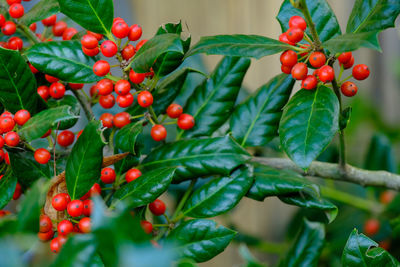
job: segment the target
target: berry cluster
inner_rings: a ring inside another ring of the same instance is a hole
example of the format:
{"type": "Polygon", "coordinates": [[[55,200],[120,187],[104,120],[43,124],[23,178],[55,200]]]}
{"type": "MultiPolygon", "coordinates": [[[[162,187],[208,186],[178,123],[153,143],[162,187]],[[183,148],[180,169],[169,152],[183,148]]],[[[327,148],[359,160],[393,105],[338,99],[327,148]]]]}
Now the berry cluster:
{"type": "MultiPolygon", "coordinates": [[[[315,50],[312,45],[312,42],[305,32],[307,25],[305,20],[299,16],[292,16],[289,21],[289,29],[278,37],[280,41],[294,46],[294,50],[287,50],[281,54],[280,59],[282,73],[291,74],[294,79],[302,81],[301,88],[308,90],[312,90],[318,87],[318,83],[331,83],[335,78],[335,72],[332,66],[336,58],[334,57],[327,58],[323,51],[315,50]],[[309,73],[309,67],[314,70],[311,76],[309,73]],[[298,43],[304,40],[310,43],[298,43]]],[[[343,95],[350,97],[355,95],[358,89],[355,83],[347,80],[352,77],[357,80],[363,80],[367,78],[370,72],[367,66],[363,64],[353,66],[352,75],[345,79],[339,82],[343,95]]],[[[351,52],[346,52],[336,55],[340,65],[340,70],[339,81],[344,69],[350,69],[354,64],[354,58],[351,52]]]]}

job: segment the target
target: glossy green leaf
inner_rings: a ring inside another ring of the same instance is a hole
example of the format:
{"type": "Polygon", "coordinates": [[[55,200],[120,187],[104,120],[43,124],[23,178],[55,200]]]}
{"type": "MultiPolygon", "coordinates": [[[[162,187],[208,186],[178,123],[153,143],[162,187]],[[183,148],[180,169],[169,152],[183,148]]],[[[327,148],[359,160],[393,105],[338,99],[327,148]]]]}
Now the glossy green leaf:
{"type": "Polygon", "coordinates": [[[86,127],[72,149],[71,154],[69,155],[66,167],[66,181],[68,192],[72,199],[78,199],[88,192],[95,182],[99,179],[101,171],[103,158],[103,150],[104,142],[101,130],[101,121],[91,121],[86,127]]]}
{"type": "Polygon", "coordinates": [[[94,32],[109,35],[113,21],[114,13],[113,0],[58,0],[60,6],[61,12],[86,29],[94,32]]]}
{"type": "Polygon", "coordinates": [[[361,33],[350,33],[338,36],[335,37],[323,43],[323,47],[330,51],[333,54],[350,51],[354,51],[362,47],[373,49],[381,52],[381,50],[377,36],[378,32],[365,32],[361,33]]]}
{"type": "Polygon", "coordinates": [[[197,189],[186,202],[186,206],[183,210],[184,215],[196,218],[202,218],[213,217],[225,213],[235,207],[253,184],[253,177],[251,171],[248,167],[243,167],[233,172],[230,176],[218,178],[214,179],[197,189]]]}
{"type": "Polygon", "coordinates": [[[243,146],[261,146],[266,144],[271,141],[274,137],[278,135],[278,126],[282,114],[282,110],[289,98],[295,81],[289,75],[281,74],[272,79],[266,84],[261,87],[243,103],[236,107],[230,121],[230,127],[234,138],[243,146]]]}
{"type": "Polygon", "coordinates": [[[31,47],[25,54],[32,65],[40,71],[42,72],[56,77],[63,81],[74,83],[89,83],[97,81],[101,79],[101,77],[95,75],[93,71],[93,66],[95,62],[95,59],[84,54],[79,41],[51,41],[53,42],[38,43],[31,47]]]}
{"type": "Polygon", "coordinates": [[[16,188],[17,180],[15,175],[10,171],[8,171],[0,180],[0,209],[3,209],[8,203],[12,198],[16,188]]]}
{"type": "Polygon", "coordinates": [[[12,168],[13,173],[17,178],[19,182],[23,188],[29,188],[33,183],[41,178],[50,179],[52,175],[50,164],[52,161],[47,164],[39,164],[34,158],[34,152],[17,149],[8,149],[10,160],[10,164],[12,168]]]}
{"type": "Polygon", "coordinates": [[[179,34],[167,33],[166,34],[158,35],[147,41],[138,51],[132,61],[131,64],[132,69],[136,72],[143,73],[150,71],[150,69],[154,64],[155,60],[160,56],[168,52],[173,52],[177,53],[184,54],[182,43],[179,34]]]}
{"type": "Polygon", "coordinates": [[[323,222],[332,222],[336,217],[338,211],[337,207],[328,201],[323,199],[321,199],[318,186],[309,181],[299,174],[290,171],[274,169],[270,167],[260,165],[256,165],[254,173],[254,183],[248,192],[247,196],[258,201],[263,201],[266,197],[275,196],[279,197],[280,200],[288,204],[298,206],[307,209],[309,214],[313,219],[321,213],[323,222]]]}
{"type": "Polygon", "coordinates": [[[62,99],[57,100],[53,98],[48,100],[47,103],[49,107],[70,106],[71,108],[71,112],[77,117],[70,119],[61,121],[59,126],[58,127],[59,130],[63,130],[68,129],[74,126],[77,122],[79,118],[80,112],[80,106],[77,100],[74,96],[69,95],[65,95],[62,99]]]}
{"type": "Polygon", "coordinates": [[[222,126],[231,115],[244,77],[250,65],[250,59],[235,57],[226,57],[222,59],[209,78],[196,88],[192,95],[184,108],[184,112],[192,115],[195,120],[195,125],[192,129],[182,132],[185,137],[211,136],[213,132],[222,126]]]}
{"type": "MultiPolygon", "coordinates": [[[[318,34],[321,41],[324,42],[336,36],[341,35],[341,29],[335,14],[329,5],[326,0],[306,0],[306,3],[311,15],[312,19],[315,24],[316,29],[318,34]]],[[[304,18],[303,14],[300,10],[295,8],[291,5],[290,0],[285,0],[282,4],[279,12],[277,18],[281,26],[282,32],[286,32],[289,27],[288,22],[292,16],[300,16],[304,18]]],[[[307,32],[310,37],[311,35],[308,27],[307,26],[307,32]]]]}
{"type": "Polygon", "coordinates": [[[58,255],[56,259],[51,266],[64,267],[74,266],[77,267],[93,266],[97,246],[97,242],[93,234],[83,234],[81,235],[74,235],[69,238],[58,255]]]}
{"type": "Polygon", "coordinates": [[[28,26],[32,24],[33,23],[37,22],[49,17],[54,14],[58,13],[60,10],[60,8],[57,0],[41,0],[27,12],[26,12],[20,20],[21,23],[28,26]]]}
{"type": "Polygon", "coordinates": [[[129,152],[135,154],[136,154],[136,149],[135,149],[138,136],[142,132],[143,128],[143,122],[135,122],[137,123],[132,123],[125,126],[117,132],[116,136],[115,137],[115,145],[120,151],[125,152],[129,152]]]}
{"type": "Polygon", "coordinates": [[[294,95],[285,107],[282,116],[279,127],[280,140],[282,147],[290,158],[302,169],[307,169],[313,160],[324,150],[334,137],[339,128],[339,103],[336,96],[331,89],[325,86],[320,86],[315,90],[308,90],[302,89],[294,95]]]}
{"type": "Polygon", "coordinates": [[[357,229],[354,229],[350,235],[345,246],[342,256],[342,266],[347,267],[349,266],[354,267],[380,266],[391,267],[400,266],[400,263],[386,251],[378,246],[378,244],[363,234],[358,233],[357,229]]]}
{"type": "Polygon", "coordinates": [[[364,168],[370,170],[383,170],[388,171],[393,173],[397,173],[397,163],[394,151],[392,146],[393,146],[389,139],[385,135],[381,134],[377,134],[372,137],[365,160],[364,164],[364,168]]]}
{"type": "Polygon", "coordinates": [[[170,184],[174,175],[176,168],[164,168],[160,169],[156,169],[152,171],[145,172],[143,175],[131,182],[123,186],[115,192],[112,206],[116,206],[120,201],[124,201],[127,206],[134,208],[148,204],[152,202],[165,192],[170,184]]]}
{"type": "Polygon", "coordinates": [[[18,230],[21,232],[31,232],[35,234],[39,232],[39,219],[42,207],[43,208],[46,197],[46,193],[50,182],[43,180],[39,180],[25,193],[25,197],[21,203],[21,208],[18,214],[18,230]]]}
{"type": "Polygon", "coordinates": [[[151,170],[157,168],[178,166],[175,174],[173,182],[176,183],[186,180],[214,174],[228,175],[233,169],[242,164],[248,159],[249,154],[228,136],[223,137],[200,139],[183,140],[167,144],[155,149],[143,160],[142,167],[146,170],[151,170]]]}
{"type": "Polygon", "coordinates": [[[380,31],[390,27],[395,27],[395,21],[400,12],[400,2],[397,0],[371,0],[367,1],[361,0],[356,0],[354,4],[353,9],[349,18],[346,30],[347,33],[354,33],[367,32],[380,31]]]}
{"type": "Polygon", "coordinates": [[[191,260],[193,259],[189,259],[183,258],[185,259],[181,259],[176,263],[176,267],[198,267],[198,266],[195,261],[191,260]]]}
{"type": "Polygon", "coordinates": [[[20,136],[24,138],[28,142],[39,138],[43,136],[48,130],[52,128],[56,128],[58,123],[63,123],[79,117],[74,113],[74,112],[71,106],[61,106],[45,110],[39,113],[34,116],[21,128],[19,132],[20,136]]]}
{"type": "Polygon", "coordinates": [[[172,230],[168,238],[180,244],[176,247],[176,251],[183,257],[190,258],[198,262],[204,262],[209,260],[223,251],[234,237],[236,232],[222,226],[218,226],[214,221],[202,219],[196,219],[182,222],[179,226],[172,230]]]}
{"type": "Polygon", "coordinates": [[[221,35],[201,37],[199,42],[194,45],[185,56],[188,57],[200,53],[205,53],[211,55],[222,55],[236,57],[251,57],[259,59],[265,56],[272,55],[286,50],[291,48],[291,46],[274,39],[262,36],[254,35],[248,35],[237,34],[233,35],[221,35]]]}
{"type": "Polygon", "coordinates": [[[0,80],[1,84],[0,93],[0,103],[9,111],[13,113],[17,112],[18,110],[25,109],[33,114],[37,111],[39,103],[42,101],[36,91],[37,87],[36,80],[24,59],[18,51],[10,50],[0,47],[0,80]]]}
{"type": "Polygon", "coordinates": [[[310,222],[304,219],[304,223],[300,232],[291,248],[285,258],[281,261],[279,266],[283,267],[306,266],[318,266],[318,260],[322,251],[325,241],[325,228],[323,224],[315,222],[310,222]]]}

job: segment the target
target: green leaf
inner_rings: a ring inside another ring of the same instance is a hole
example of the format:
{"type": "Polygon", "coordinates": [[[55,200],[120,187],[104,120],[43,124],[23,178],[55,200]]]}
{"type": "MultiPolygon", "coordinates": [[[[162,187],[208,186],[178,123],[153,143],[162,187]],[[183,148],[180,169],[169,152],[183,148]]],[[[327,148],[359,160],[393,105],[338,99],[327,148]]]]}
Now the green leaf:
{"type": "Polygon", "coordinates": [[[198,262],[204,262],[209,260],[223,251],[234,237],[236,232],[221,226],[217,226],[216,222],[210,220],[200,219],[196,219],[183,222],[179,226],[172,230],[168,238],[171,240],[175,241],[180,245],[176,247],[176,251],[183,257],[190,258],[198,262]]]}
{"type": "Polygon", "coordinates": [[[323,224],[315,222],[311,222],[304,220],[303,226],[295,242],[292,246],[290,250],[283,261],[281,261],[279,266],[285,267],[298,266],[317,266],[319,258],[323,248],[325,240],[325,229],[323,224]]]}
{"type": "Polygon", "coordinates": [[[116,142],[115,143],[116,148],[123,152],[132,152],[130,153],[136,154],[136,145],[137,139],[140,133],[142,132],[143,128],[143,122],[139,122],[128,124],[118,131],[115,137],[116,142]]]}
{"type": "Polygon", "coordinates": [[[21,208],[18,214],[18,230],[21,232],[27,232],[38,233],[39,229],[39,220],[41,209],[43,208],[49,183],[44,180],[38,180],[26,193],[24,198],[21,203],[21,208]]]}
{"type": "Polygon", "coordinates": [[[104,143],[101,130],[101,121],[91,121],[86,127],[72,149],[71,154],[69,155],[66,167],[66,181],[68,192],[72,199],[78,199],[88,192],[95,182],[99,179],[101,171],[103,158],[103,149],[104,143]]]}
{"type": "Polygon", "coordinates": [[[302,169],[307,169],[311,163],[329,144],[335,135],[339,128],[339,103],[336,96],[331,89],[325,86],[320,86],[315,90],[308,90],[302,89],[294,95],[285,107],[282,116],[279,127],[280,140],[282,147],[290,158],[302,169]]]}
{"type": "Polygon", "coordinates": [[[57,126],[58,122],[63,123],[79,117],[73,111],[71,106],[64,105],[57,107],[48,109],[41,112],[32,117],[19,131],[20,136],[24,138],[25,140],[29,142],[33,140],[37,139],[43,136],[48,130],[57,126]]]}
{"type": "Polygon", "coordinates": [[[158,168],[176,166],[177,168],[173,181],[175,183],[190,179],[213,174],[229,175],[232,170],[245,162],[250,155],[234,141],[228,136],[223,137],[200,139],[182,140],[172,143],[167,144],[155,149],[143,160],[142,167],[146,170],[150,170],[158,168]]]}
{"type": "Polygon", "coordinates": [[[191,259],[187,259],[183,258],[185,259],[181,259],[176,263],[176,267],[198,267],[198,266],[195,261],[194,261],[191,259]]]}
{"type": "Polygon", "coordinates": [[[377,134],[372,137],[365,160],[364,164],[364,168],[370,170],[383,170],[388,171],[393,173],[397,173],[397,163],[394,151],[392,147],[393,146],[389,139],[385,135],[381,134],[377,134]]]}
{"type": "Polygon", "coordinates": [[[220,61],[220,62],[211,75],[211,77],[198,86],[195,90],[184,108],[185,113],[192,114],[195,120],[195,125],[192,129],[182,132],[185,137],[211,136],[213,132],[222,126],[231,115],[244,77],[250,65],[250,59],[235,57],[226,57],[220,61]]]}
{"type": "Polygon", "coordinates": [[[34,114],[37,110],[39,104],[42,100],[36,91],[37,87],[36,80],[28,65],[18,51],[10,50],[0,47],[0,80],[1,84],[0,93],[0,102],[4,107],[7,110],[13,113],[17,112],[18,110],[25,109],[34,114]]]}
{"type": "Polygon", "coordinates": [[[71,112],[77,117],[70,119],[61,121],[59,126],[58,128],[59,130],[63,130],[68,129],[74,126],[77,122],[79,118],[80,112],[80,106],[77,100],[74,96],[70,95],[66,95],[61,99],[57,100],[52,98],[47,101],[48,106],[50,107],[69,106],[71,107],[71,112]]]}
{"type": "Polygon", "coordinates": [[[188,52],[185,57],[188,57],[200,53],[205,53],[209,55],[221,55],[237,57],[252,57],[258,59],[266,56],[275,54],[292,48],[290,45],[281,42],[277,40],[262,36],[254,35],[248,35],[236,34],[234,35],[221,35],[201,37],[199,42],[194,45],[188,52]]]}
{"type": "Polygon", "coordinates": [[[179,34],[168,33],[167,34],[157,35],[155,36],[144,44],[135,55],[131,63],[131,67],[135,72],[144,73],[148,72],[153,65],[156,59],[163,54],[169,52],[174,52],[184,54],[182,43],[179,34]]]}
{"type": "Polygon", "coordinates": [[[98,33],[105,34],[111,36],[110,32],[113,21],[114,15],[114,9],[112,0],[58,0],[60,6],[61,12],[86,29],[98,33]]]}
{"type": "Polygon", "coordinates": [[[16,188],[17,180],[16,178],[11,171],[8,171],[0,180],[0,209],[3,209],[8,203],[12,198],[16,188]]]}
{"type": "Polygon", "coordinates": [[[94,257],[96,257],[96,253],[97,243],[94,234],[83,234],[81,235],[74,235],[69,238],[66,243],[63,247],[58,256],[51,266],[64,267],[74,266],[76,267],[80,266],[82,267],[89,266],[93,266],[94,257]]]}
{"type": "Polygon", "coordinates": [[[42,20],[49,17],[54,14],[58,13],[60,10],[59,4],[57,0],[41,0],[27,12],[24,15],[20,20],[21,24],[27,25],[27,26],[31,25],[31,24],[42,20]]]}
{"type": "Polygon", "coordinates": [[[278,133],[278,127],[284,105],[286,104],[289,98],[295,81],[289,75],[281,74],[272,79],[266,84],[261,87],[243,103],[236,107],[230,121],[230,127],[234,138],[243,146],[261,146],[266,144],[272,140],[278,133]]]}
{"type": "Polygon", "coordinates": [[[23,188],[28,188],[36,181],[42,178],[50,179],[52,176],[50,167],[50,163],[48,164],[39,164],[34,158],[34,153],[30,151],[26,151],[18,149],[8,149],[10,159],[10,163],[13,173],[17,178],[19,182],[23,188]]]}
{"type": "Polygon", "coordinates": [[[308,209],[308,215],[313,219],[321,214],[323,222],[332,222],[336,217],[338,211],[337,207],[328,201],[320,198],[319,187],[315,184],[309,181],[299,174],[290,171],[273,169],[273,168],[257,164],[254,173],[254,183],[248,192],[247,196],[258,201],[263,201],[266,197],[275,196],[279,197],[280,200],[288,204],[308,209]]]}
{"type": "Polygon", "coordinates": [[[378,32],[364,32],[362,33],[350,33],[338,36],[335,37],[323,43],[323,47],[330,51],[333,54],[350,51],[354,51],[362,47],[373,49],[382,52],[377,36],[378,32]]]}
{"type": "Polygon", "coordinates": [[[113,200],[112,206],[116,206],[120,201],[124,201],[127,206],[134,208],[148,204],[152,202],[165,192],[170,184],[174,175],[176,168],[163,168],[161,169],[156,169],[152,171],[145,172],[143,175],[131,182],[123,186],[115,192],[113,200]]]}
{"type": "Polygon", "coordinates": [[[247,192],[253,183],[253,178],[250,168],[244,167],[235,171],[230,176],[218,178],[212,180],[195,191],[188,200],[186,205],[183,211],[184,215],[196,218],[202,218],[213,217],[225,213],[235,207],[247,192]]]}
{"type": "MultiPolygon", "coordinates": [[[[314,23],[321,42],[324,42],[338,35],[341,35],[341,29],[335,14],[329,5],[326,0],[306,0],[306,3],[314,23]]],[[[282,4],[279,12],[277,18],[281,26],[282,32],[286,32],[289,27],[288,22],[292,16],[300,16],[304,18],[303,14],[300,10],[295,8],[291,5],[290,0],[285,0],[282,4]]],[[[307,32],[310,37],[311,35],[308,27],[307,26],[307,32]]]]}
{"type": "Polygon", "coordinates": [[[93,66],[95,62],[95,59],[84,54],[79,41],[51,41],[53,42],[38,43],[31,47],[25,54],[32,65],[40,71],[56,77],[65,82],[78,83],[88,83],[95,82],[101,79],[101,77],[95,75],[93,71],[93,66]]]}
{"type": "Polygon", "coordinates": [[[361,0],[356,0],[354,4],[353,9],[349,18],[346,30],[347,33],[356,33],[365,32],[380,31],[395,26],[395,21],[400,12],[400,2],[397,0],[371,0],[367,1],[361,0]]]}
{"type": "Polygon", "coordinates": [[[354,229],[350,235],[345,246],[342,257],[342,265],[345,267],[349,266],[354,267],[380,266],[391,267],[400,266],[400,263],[386,251],[383,249],[378,247],[378,244],[363,234],[358,233],[357,229],[354,229]]]}

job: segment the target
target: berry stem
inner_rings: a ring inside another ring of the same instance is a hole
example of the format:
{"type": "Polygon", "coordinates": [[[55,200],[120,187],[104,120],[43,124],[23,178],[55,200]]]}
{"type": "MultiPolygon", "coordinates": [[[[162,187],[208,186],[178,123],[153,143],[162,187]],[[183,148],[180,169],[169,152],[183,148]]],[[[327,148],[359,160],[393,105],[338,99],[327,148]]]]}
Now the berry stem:
{"type": "Polygon", "coordinates": [[[88,120],[89,121],[93,120],[95,117],[91,107],[91,104],[85,99],[85,95],[80,91],[82,90],[71,90],[74,95],[77,99],[81,105],[85,113],[88,120]]]}
{"type": "Polygon", "coordinates": [[[158,124],[159,124],[158,118],[152,106],[150,106],[149,109],[150,113],[153,118],[153,119],[157,125],[158,124]]]}
{"type": "Polygon", "coordinates": [[[117,128],[114,127],[109,137],[109,146],[112,152],[113,150],[114,152],[114,136],[116,132],[117,128]]]}
{"type": "Polygon", "coordinates": [[[180,212],[184,206],[187,200],[191,194],[194,187],[196,183],[197,179],[193,179],[195,180],[192,180],[189,186],[179,203],[172,217],[172,222],[176,222],[183,218],[184,216],[183,214],[179,215],[180,212]]]}
{"type": "Polygon", "coordinates": [[[313,42],[311,38],[310,38],[306,32],[304,32],[304,39],[311,44],[313,44],[313,42]]]}
{"type": "Polygon", "coordinates": [[[120,80],[120,78],[118,77],[116,77],[110,74],[108,74],[104,77],[116,82],[120,80]]]}
{"type": "Polygon", "coordinates": [[[300,8],[305,18],[307,24],[309,28],[313,39],[313,43],[315,47],[316,51],[320,51],[322,48],[322,44],[317,33],[315,25],[313,21],[310,13],[305,0],[300,0],[300,8]]]}
{"type": "Polygon", "coordinates": [[[28,39],[34,44],[40,43],[40,39],[25,25],[21,24],[18,23],[17,26],[28,39]]]}

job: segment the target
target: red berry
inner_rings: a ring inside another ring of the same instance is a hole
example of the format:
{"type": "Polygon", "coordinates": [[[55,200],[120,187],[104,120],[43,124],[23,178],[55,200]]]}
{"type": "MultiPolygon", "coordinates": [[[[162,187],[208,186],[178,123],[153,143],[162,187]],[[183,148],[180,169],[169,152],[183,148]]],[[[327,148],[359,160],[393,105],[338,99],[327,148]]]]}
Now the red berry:
{"type": "Polygon", "coordinates": [[[47,74],[45,74],[45,79],[50,83],[54,83],[59,81],[59,79],[55,77],[51,76],[47,74]]]}
{"type": "Polygon", "coordinates": [[[156,141],[161,141],[165,139],[167,135],[167,132],[164,126],[162,125],[157,124],[153,126],[151,130],[151,137],[156,141]]]}
{"type": "Polygon", "coordinates": [[[104,96],[111,94],[113,90],[114,86],[112,81],[108,79],[103,79],[99,81],[96,86],[97,86],[98,94],[104,96]]]}
{"type": "Polygon", "coordinates": [[[71,40],[74,35],[78,33],[77,29],[73,28],[68,28],[63,32],[62,39],[65,40],[71,40]]]}
{"type": "Polygon", "coordinates": [[[108,94],[110,95],[102,96],[99,99],[99,103],[103,108],[108,109],[112,108],[115,104],[115,98],[112,94],[108,94]]]}
{"type": "Polygon", "coordinates": [[[363,64],[358,64],[353,67],[352,73],[353,77],[357,80],[363,80],[369,77],[370,71],[367,65],[363,64]]]}
{"type": "Polygon", "coordinates": [[[181,106],[173,103],[174,104],[170,104],[166,111],[168,116],[171,118],[178,118],[183,112],[183,110],[181,106]]]}
{"type": "Polygon", "coordinates": [[[94,72],[96,75],[101,77],[106,75],[108,74],[110,70],[110,66],[108,62],[104,60],[100,60],[96,62],[93,67],[94,72]]]}
{"type": "Polygon", "coordinates": [[[139,41],[136,46],[136,51],[140,51],[138,50],[149,40],[144,39],[140,41],[139,41]]]}
{"type": "Polygon", "coordinates": [[[313,52],[310,56],[309,61],[312,67],[313,66],[315,68],[319,68],[323,66],[326,62],[326,58],[324,54],[325,53],[319,52],[313,52]]]}
{"type": "Polygon", "coordinates": [[[4,15],[2,14],[0,14],[0,27],[3,27],[6,21],[6,19],[4,15]]]}
{"type": "Polygon", "coordinates": [[[128,37],[130,41],[135,41],[139,40],[142,35],[142,28],[136,24],[135,24],[131,26],[130,29],[128,37]]]}
{"type": "Polygon", "coordinates": [[[113,120],[114,116],[112,114],[108,113],[104,113],[100,116],[99,120],[101,120],[103,125],[103,127],[112,128],[113,128],[113,120]]]}
{"type": "Polygon", "coordinates": [[[114,88],[115,92],[119,95],[125,95],[129,93],[131,88],[131,87],[130,83],[126,80],[120,80],[118,81],[117,81],[114,88]]]}
{"type": "Polygon", "coordinates": [[[8,40],[7,44],[9,49],[16,50],[21,50],[23,47],[23,42],[21,38],[17,37],[12,37],[8,40]]]}
{"type": "MultiPolygon", "coordinates": [[[[3,149],[0,148],[0,164],[2,162],[5,157],[5,153],[3,149]]],[[[3,176],[4,175],[0,175],[0,181],[1,179],[3,176]]]]}
{"type": "Polygon", "coordinates": [[[312,90],[312,89],[316,88],[318,81],[316,77],[312,75],[308,75],[302,82],[301,87],[308,90],[312,90]]]}
{"type": "Polygon", "coordinates": [[[93,49],[88,49],[84,47],[82,47],[82,50],[85,55],[92,57],[98,55],[100,51],[101,50],[97,47],[93,49]]]}
{"type": "Polygon", "coordinates": [[[33,24],[29,25],[29,27],[32,32],[36,32],[37,28],[37,24],[35,23],[31,23],[33,24]]]}
{"type": "Polygon", "coordinates": [[[51,156],[50,152],[43,148],[40,148],[36,150],[34,154],[34,157],[37,162],[41,164],[47,164],[51,157],[51,156]]]}
{"type": "Polygon", "coordinates": [[[300,42],[303,38],[304,34],[303,30],[302,30],[299,28],[291,28],[293,27],[289,28],[287,32],[286,33],[287,37],[290,42],[296,43],[300,42]]]}
{"type": "Polygon", "coordinates": [[[111,30],[114,36],[115,36],[120,39],[127,37],[130,32],[130,28],[129,28],[128,24],[127,24],[123,21],[119,21],[114,23],[113,24],[111,30]]]}
{"type": "Polygon", "coordinates": [[[140,106],[145,108],[148,107],[153,104],[153,98],[152,94],[148,91],[142,91],[138,96],[138,102],[140,106]]]}
{"type": "Polygon", "coordinates": [[[59,235],[67,235],[73,231],[73,225],[70,221],[66,220],[63,220],[58,224],[57,229],[59,235]]]}
{"type": "Polygon", "coordinates": [[[120,112],[122,113],[117,113],[114,117],[114,118],[113,122],[115,127],[120,128],[121,128],[130,123],[130,117],[129,113],[125,112],[120,112]]]}
{"type": "Polygon", "coordinates": [[[43,25],[47,26],[51,26],[55,24],[57,19],[57,16],[55,15],[53,15],[47,18],[42,20],[43,25]]]}
{"type": "Polygon", "coordinates": [[[78,227],[79,225],[79,230],[83,233],[89,233],[91,229],[91,221],[89,217],[86,217],[82,218],[79,222],[78,227]]]}
{"type": "Polygon", "coordinates": [[[39,232],[43,233],[50,232],[48,231],[52,230],[52,222],[49,216],[43,214],[39,216],[41,217],[40,218],[39,225],[40,225],[39,232]]]}
{"type": "Polygon", "coordinates": [[[114,183],[116,176],[115,170],[111,168],[107,167],[108,168],[104,168],[101,172],[101,176],[100,178],[104,184],[110,184],[114,183]]]}
{"type": "Polygon", "coordinates": [[[28,62],[29,67],[32,73],[35,74],[39,72],[32,64],[28,62]]]}
{"type": "Polygon", "coordinates": [[[348,69],[352,67],[354,64],[354,58],[352,55],[351,58],[347,63],[340,63],[338,64],[343,65],[344,70],[345,69],[348,69]]]}
{"type": "Polygon", "coordinates": [[[22,189],[20,184],[17,182],[15,191],[14,192],[13,196],[13,200],[18,200],[22,193],[22,189]]]}
{"type": "Polygon", "coordinates": [[[5,133],[13,130],[14,126],[15,126],[15,122],[12,117],[4,117],[0,118],[0,132],[4,132],[5,133]]]}
{"type": "Polygon", "coordinates": [[[55,23],[52,29],[53,35],[58,37],[63,36],[63,35],[65,31],[68,27],[67,23],[63,21],[60,21],[55,23]]]}
{"type": "Polygon", "coordinates": [[[17,124],[21,126],[25,124],[31,117],[30,113],[26,110],[20,110],[15,113],[14,120],[17,124]]]}
{"type": "Polygon", "coordinates": [[[89,195],[91,196],[100,195],[101,193],[101,188],[99,184],[97,183],[95,183],[91,188],[89,191],[89,195]]]}
{"type": "Polygon", "coordinates": [[[21,0],[7,0],[5,1],[9,4],[7,5],[11,5],[15,3],[21,3],[21,0]]]}
{"type": "Polygon", "coordinates": [[[93,208],[93,201],[89,199],[87,199],[83,201],[83,212],[84,216],[90,216],[93,208]]]}
{"type": "Polygon", "coordinates": [[[345,96],[350,97],[354,96],[357,92],[358,88],[357,87],[353,82],[347,81],[343,83],[341,87],[341,91],[345,96]]]}
{"type": "Polygon", "coordinates": [[[4,159],[7,165],[10,165],[10,160],[9,155],[7,152],[4,159]]]}
{"type": "Polygon", "coordinates": [[[282,33],[279,37],[279,41],[286,43],[290,45],[294,45],[296,44],[290,41],[289,40],[287,36],[287,33],[285,32],[286,33],[282,33]]]}
{"type": "Polygon", "coordinates": [[[152,232],[153,228],[152,224],[149,222],[145,220],[142,220],[140,223],[145,233],[150,234],[152,232]]]}
{"type": "Polygon", "coordinates": [[[53,196],[52,201],[52,205],[55,210],[60,211],[64,211],[67,207],[68,203],[70,202],[70,198],[68,194],[64,193],[60,193],[53,196]]]}
{"type": "Polygon", "coordinates": [[[121,53],[124,60],[128,60],[134,56],[136,52],[135,49],[136,48],[132,45],[130,44],[128,45],[123,49],[121,53]]]}
{"type": "Polygon", "coordinates": [[[132,105],[134,101],[134,98],[132,94],[129,93],[125,95],[118,95],[116,100],[118,104],[118,106],[123,107],[121,108],[126,108],[132,105]]]}
{"type": "Polygon", "coordinates": [[[164,202],[162,200],[158,199],[155,200],[155,201],[149,204],[149,208],[152,213],[157,216],[163,215],[164,214],[166,210],[166,206],[164,202]]]}
{"type": "Polygon", "coordinates": [[[129,169],[126,174],[125,177],[125,178],[128,183],[138,178],[142,175],[141,171],[135,168],[131,169],[129,169]]]}
{"type": "Polygon", "coordinates": [[[333,68],[327,65],[326,65],[322,67],[321,67],[318,72],[318,76],[320,80],[321,81],[325,83],[330,82],[334,79],[335,75],[334,70],[333,68]]]}
{"type": "Polygon", "coordinates": [[[87,34],[82,37],[81,42],[82,46],[88,49],[93,49],[97,47],[98,47],[98,41],[96,37],[90,34],[87,34]]]}
{"type": "Polygon", "coordinates": [[[16,31],[16,26],[14,22],[10,21],[6,21],[3,26],[2,29],[3,34],[9,36],[9,35],[13,35],[16,31]]]}
{"type": "Polygon", "coordinates": [[[345,52],[341,54],[338,58],[339,62],[343,64],[345,64],[349,62],[353,56],[352,57],[352,52],[345,52]]]}
{"type": "Polygon", "coordinates": [[[107,40],[108,41],[104,41],[101,45],[101,50],[102,54],[106,57],[111,57],[115,56],[118,51],[118,47],[117,46],[113,41],[107,40]]]}
{"type": "Polygon", "coordinates": [[[132,83],[139,84],[143,82],[146,76],[144,73],[137,73],[132,70],[131,70],[129,74],[129,79],[130,79],[132,83]]]}
{"type": "Polygon", "coordinates": [[[21,4],[17,3],[13,3],[9,8],[9,13],[12,18],[21,18],[24,14],[24,8],[21,4]]]}
{"type": "Polygon", "coordinates": [[[57,141],[59,145],[63,147],[67,147],[71,145],[74,141],[75,137],[74,133],[68,130],[64,130],[66,131],[62,131],[57,137],[57,141]]]}
{"type": "Polygon", "coordinates": [[[50,249],[52,252],[58,254],[61,249],[62,246],[59,241],[59,237],[56,237],[52,239],[50,243],[50,249]]]}
{"type": "Polygon", "coordinates": [[[188,114],[181,114],[178,119],[177,122],[177,124],[180,129],[187,130],[191,129],[195,125],[195,121],[193,117],[194,116],[192,116],[188,114]]]}
{"type": "Polygon", "coordinates": [[[293,67],[291,71],[291,74],[294,79],[299,80],[303,80],[307,77],[308,69],[306,64],[304,63],[296,63],[293,67]]]}
{"type": "Polygon", "coordinates": [[[0,134],[0,148],[3,148],[5,143],[4,139],[0,134]]]}
{"type": "Polygon", "coordinates": [[[396,196],[394,192],[392,191],[387,190],[383,191],[380,195],[380,199],[379,197],[381,203],[386,205],[392,202],[395,196],[396,196]]]}
{"type": "Polygon", "coordinates": [[[380,222],[376,219],[369,219],[365,222],[364,227],[364,231],[367,236],[372,236],[378,233],[380,228],[380,222]]]}
{"type": "Polygon", "coordinates": [[[72,200],[67,206],[67,211],[70,216],[74,217],[78,217],[82,215],[83,213],[83,202],[80,200],[72,200]]]}
{"type": "Polygon", "coordinates": [[[294,28],[299,28],[303,31],[305,31],[307,27],[306,21],[301,17],[299,16],[292,16],[289,21],[289,27],[294,28]]]}
{"type": "Polygon", "coordinates": [[[52,84],[51,85],[49,89],[50,96],[51,96],[55,99],[59,99],[63,97],[65,94],[65,86],[61,83],[57,82],[52,84]]]}
{"type": "Polygon", "coordinates": [[[47,100],[48,99],[50,95],[49,91],[49,87],[45,86],[40,86],[37,88],[37,92],[43,100],[47,100]]]}
{"type": "Polygon", "coordinates": [[[89,31],[87,31],[87,34],[92,35],[99,41],[102,40],[103,36],[102,34],[96,33],[89,31]]]}
{"type": "Polygon", "coordinates": [[[298,59],[297,56],[296,52],[295,52],[291,50],[287,50],[281,54],[280,59],[281,64],[288,67],[292,67],[296,64],[298,59]]]}
{"type": "Polygon", "coordinates": [[[281,71],[286,74],[291,74],[292,67],[284,66],[286,65],[281,65],[281,71]]]}
{"type": "Polygon", "coordinates": [[[52,229],[47,232],[43,232],[45,233],[40,232],[38,233],[38,237],[41,241],[45,242],[48,241],[53,238],[54,234],[53,230],[52,229]]]}
{"type": "Polygon", "coordinates": [[[84,84],[70,83],[68,83],[69,87],[74,90],[79,90],[83,88],[84,86],[84,84]]]}
{"type": "Polygon", "coordinates": [[[20,138],[18,134],[15,132],[11,131],[7,133],[4,138],[5,142],[8,146],[13,147],[17,146],[19,144],[20,138]]]}

